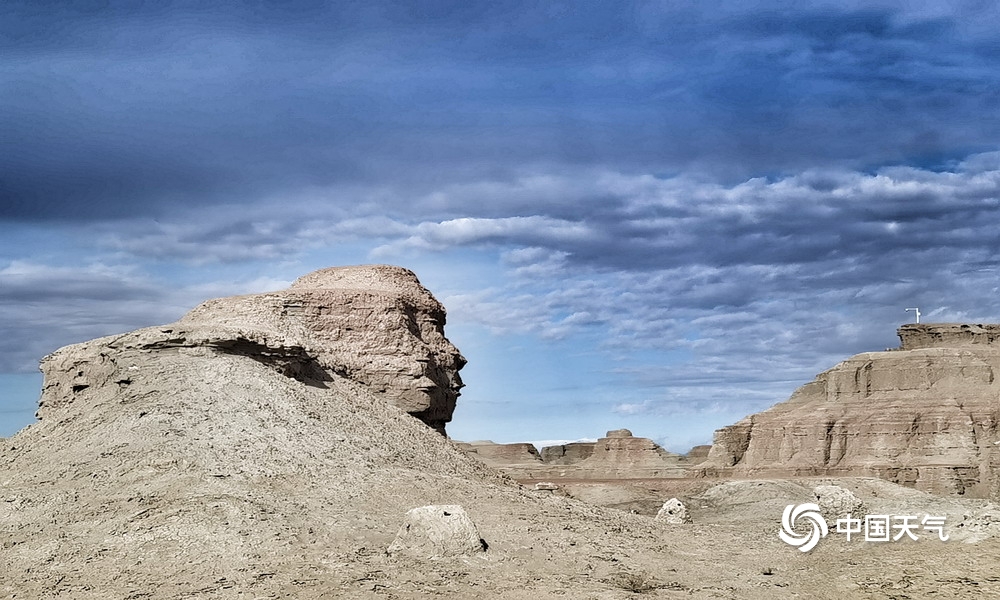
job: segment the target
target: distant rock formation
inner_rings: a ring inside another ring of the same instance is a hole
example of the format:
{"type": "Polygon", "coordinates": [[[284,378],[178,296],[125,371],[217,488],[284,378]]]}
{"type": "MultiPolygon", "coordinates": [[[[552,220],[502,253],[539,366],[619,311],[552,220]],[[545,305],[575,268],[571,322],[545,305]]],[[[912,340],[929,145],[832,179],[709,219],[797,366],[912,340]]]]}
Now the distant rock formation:
{"type": "Polygon", "coordinates": [[[127,387],[130,367],[117,362],[116,355],[127,350],[150,351],[170,349],[183,353],[216,352],[247,356],[298,380],[321,386],[333,373],[364,385],[368,390],[401,408],[443,434],[452,416],[462,383],[458,373],[466,361],[444,336],[445,310],[411,271],[392,265],[326,268],[301,277],[286,291],[214,299],[199,305],[176,323],[66,347],[45,358],[41,367],[47,378],[38,415],[43,420],[81,390],[113,381],[127,387]]]}
{"type": "Polygon", "coordinates": [[[549,465],[571,465],[576,464],[588,458],[593,455],[596,442],[572,442],[566,444],[543,447],[541,451],[541,457],[544,462],[549,465]]]}
{"type": "Polygon", "coordinates": [[[518,443],[500,444],[487,440],[469,442],[458,442],[458,446],[491,467],[501,468],[509,475],[516,478],[530,478],[532,473],[544,464],[538,451],[532,443],[518,443]]]}
{"type": "Polygon", "coordinates": [[[806,476],[874,476],[926,491],[979,496],[997,495],[1000,455],[1000,382],[995,381],[1000,364],[1000,325],[942,324],[910,324],[899,327],[900,349],[859,354],[818,375],[814,381],[799,388],[789,400],[717,431],[708,460],[701,464],[704,475],[771,477],[806,476]]]}
{"type": "Polygon", "coordinates": [[[682,456],[667,451],[648,438],[633,437],[631,431],[624,429],[607,431],[606,437],[598,439],[592,455],[575,465],[579,471],[587,473],[592,478],[608,479],[683,476],[686,471],[682,456]]]}
{"type": "Polygon", "coordinates": [[[495,444],[491,442],[474,442],[460,445],[465,449],[491,466],[497,467],[516,479],[543,479],[559,478],[584,479],[624,479],[668,477],[681,477],[686,474],[687,458],[667,451],[648,438],[633,437],[631,431],[624,429],[610,431],[596,442],[580,442],[544,447],[540,453],[530,444],[523,443],[509,444],[495,444]]]}
{"type": "Polygon", "coordinates": [[[699,464],[707,459],[711,450],[712,445],[698,445],[691,448],[685,456],[691,466],[699,464]]]}

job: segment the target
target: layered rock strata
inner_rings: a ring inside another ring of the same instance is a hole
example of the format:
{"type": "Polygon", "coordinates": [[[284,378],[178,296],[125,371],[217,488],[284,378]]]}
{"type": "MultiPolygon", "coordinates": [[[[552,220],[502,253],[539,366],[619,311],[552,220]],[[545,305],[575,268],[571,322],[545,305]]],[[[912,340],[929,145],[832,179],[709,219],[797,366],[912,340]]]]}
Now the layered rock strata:
{"type": "Polygon", "coordinates": [[[670,477],[684,477],[690,463],[687,458],[667,451],[648,438],[636,437],[627,429],[611,430],[596,442],[580,442],[544,447],[540,453],[530,443],[496,444],[489,442],[473,442],[461,446],[491,466],[499,468],[513,477],[520,479],[562,478],[604,480],[670,477]]]}
{"type": "Polygon", "coordinates": [[[789,400],[716,432],[709,457],[702,465],[702,475],[773,477],[804,476],[874,476],[926,491],[980,496],[997,495],[1000,446],[1000,382],[995,381],[1000,364],[1000,325],[942,324],[910,324],[899,327],[900,349],[863,353],[845,360],[796,391],[789,400]]]}
{"type": "Polygon", "coordinates": [[[452,416],[462,383],[458,373],[466,361],[444,335],[445,309],[421,284],[412,272],[399,267],[376,265],[328,268],[305,275],[285,291],[214,299],[199,305],[174,324],[143,329],[128,334],[104,338],[62,349],[42,360],[45,382],[38,417],[43,419],[82,390],[112,382],[125,387],[129,383],[131,367],[115,358],[126,350],[145,352],[165,350],[192,353],[216,352],[250,357],[298,380],[321,386],[334,374],[364,385],[370,392],[394,404],[443,434],[452,416]]]}
{"type": "Polygon", "coordinates": [[[528,478],[544,464],[535,446],[529,443],[516,443],[500,444],[486,440],[468,443],[458,442],[459,446],[468,453],[491,467],[500,468],[509,475],[516,478],[528,478]]]}

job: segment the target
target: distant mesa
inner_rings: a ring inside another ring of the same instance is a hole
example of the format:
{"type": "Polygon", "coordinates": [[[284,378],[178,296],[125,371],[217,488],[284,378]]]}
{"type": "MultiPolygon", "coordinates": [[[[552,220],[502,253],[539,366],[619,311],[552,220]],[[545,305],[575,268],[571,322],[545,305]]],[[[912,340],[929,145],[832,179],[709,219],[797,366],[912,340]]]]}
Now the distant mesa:
{"type": "MultiPolygon", "coordinates": [[[[648,438],[634,437],[628,429],[610,430],[596,442],[579,442],[543,447],[540,452],[532,445],[527,443],[498,444],[488,441],[481,441],[463,444],[463,448],[489,465],[500,468],[513,477],[527,480],[553,478],[588,479],[597,480],[672,477],[682,477],[687,475],[687,467],[694,464],[693,459],[667,451],[648,438]]],[[[703,455],[707,454],[703,449],[698,452],[703,455]]]]}
{"type": "Polygon", "coordinates": [[[906,324],[898,329],[902,347],[892,351],[862,353],[847,359],[795,391],[789,400],[717,431],[708,459],[700,467],[702,475],[727,477],[872,476],[929,492],[985,497],[997,495],[1000,460],[1000,384],[995,376],[1000,368],[1000,324],[906,324]]]}

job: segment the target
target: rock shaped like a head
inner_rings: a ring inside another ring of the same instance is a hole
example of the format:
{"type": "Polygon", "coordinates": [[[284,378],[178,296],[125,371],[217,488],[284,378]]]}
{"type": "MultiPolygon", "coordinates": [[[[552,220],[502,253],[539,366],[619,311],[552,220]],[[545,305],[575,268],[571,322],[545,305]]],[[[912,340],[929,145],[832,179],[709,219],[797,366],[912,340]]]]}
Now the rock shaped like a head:
{"type": "Polygon", "coordinates": [[[325,369],[360,383],[443,434],[455,408],[462,384],[458,372],[466,362],[455,346],[444,336],[445,309],[408,269],[386,265],[323,268],[299,278],[286,291],[218,299],[204,303],[186,315],[178,324],[208,323],[242,329],[258,329],[301,341],[325,369]]]}

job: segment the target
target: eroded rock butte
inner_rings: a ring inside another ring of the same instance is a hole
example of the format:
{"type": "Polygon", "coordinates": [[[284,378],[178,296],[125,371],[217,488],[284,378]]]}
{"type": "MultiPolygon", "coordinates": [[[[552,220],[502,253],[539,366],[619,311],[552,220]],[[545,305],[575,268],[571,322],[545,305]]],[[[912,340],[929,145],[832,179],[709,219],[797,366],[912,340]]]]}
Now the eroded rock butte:
{"type": "Polygon", "coordinates": [[[928,492],[996,497],[1000,457],[1000,384],[995,378],[1000,365],[1000,325],[946,324],[907,324],[897,330],[902,343],[900,349],[859,354],[818,375],[815,380],[799,388],[789,400],[717,431],[708,459],[702,466],[702,473],[711,476],[765,477],[814,476],[874,476],[928,492]]]}

